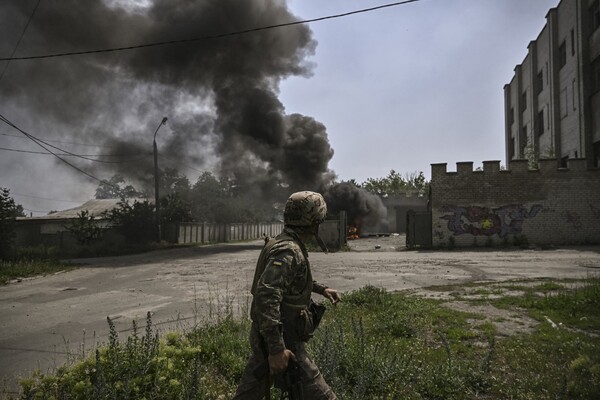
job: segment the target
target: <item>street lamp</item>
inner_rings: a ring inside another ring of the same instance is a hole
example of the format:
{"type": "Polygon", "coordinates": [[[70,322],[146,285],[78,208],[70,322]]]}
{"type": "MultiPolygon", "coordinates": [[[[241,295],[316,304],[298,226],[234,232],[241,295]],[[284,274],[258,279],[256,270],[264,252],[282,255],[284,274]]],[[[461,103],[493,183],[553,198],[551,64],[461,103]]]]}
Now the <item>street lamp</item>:
{"type": "Polygon", "coordinates": [[[156,233],[157,237],[157,242],[160,243],[161,239],[160,211],[159,198],[159,185],[158,162],[158,158],[157,160],[158,153],[157,149],[156,136],[161,126],[166,124],[167,120],[167,117],[164,117],[161,122],[158,126],[154,134],[153,144],[154,158],[154,167],[155,189],[155,206],[156,210],[155,215],[156,233]]]}

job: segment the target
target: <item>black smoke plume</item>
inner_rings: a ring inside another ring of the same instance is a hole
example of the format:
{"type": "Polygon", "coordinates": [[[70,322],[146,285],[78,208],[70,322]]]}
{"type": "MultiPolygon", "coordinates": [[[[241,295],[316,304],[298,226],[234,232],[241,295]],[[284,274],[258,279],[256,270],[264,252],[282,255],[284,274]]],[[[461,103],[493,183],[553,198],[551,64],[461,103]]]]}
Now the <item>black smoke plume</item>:
{"type": "MultiPolygon", "coordinates": [[[[311,117],[287,113],[278,96],[280,81],[291,76],[310,76],[312,66],[308,59],[315,51],[316,42],[308,25],[295,25],[222,38],[116,52],[11,62],[0,85],[0,106],[6,116],[25,129],[41,137],[61,137],[67,140],[106,146],[101,152],[110,156],[102,159],[111,162],[94,163],[78,160],[78,165],[105,180],[117,172],[135,185],[151,185],[153,172],[152,136],[164,115],[170,120],[160,133],[160,166],[186,171],[186,165],[198,170],[213,168],[220,176],[233,179],[267,200],[273,185],[283,185],[293,191],[328,187],[335,177],[328,164],[333,155],[325,126],[311,117]]],[[[120,0],[63,0],[41,2],[15,55],[19,56],[90,50],[210,36],[299,20],[289,10],[284,0],[152,0],[140,6],[140,2],[120,0]]],[[[0,9],[0,55],[9,56],[37,0],[6,1],[0,9]]],[[[373,200],[351,192],[345,185],[330,190],[332,195],[342,193],[344,198],[358,205],[356,216],[364,217],[368,211],[374,212],[373,200]]]]}
{"type": "MultiPolygon", "coordinates": [[[[310,117],[287,114],[277,96],[280,80],[293,75],[309,76],[312,66],[304,60],[315,51],[316,43],[308,26],[298,25],[218,39],[95,55],[84,55],[28,61],[13,61],[0,85],[3,110],[12,103],[16,120],[21,122],[32,115],[37,116],[26,128],[43,136],[49,126],[65,137],[107,146],[110,154],[121,160],[129,154],[146,154],[152,151],[152,133],[164,115],[169,117],[169,125],[161,133],[161,163],[177,169],[178,163],[191,164],[200,169],[208,156],[217,159],[216,168],[220,174],[248,184],[267,180],[284,183],[293,188],[321,185],[333,176],[326,166],[333,155],[324,126],[310,117]]],[[[16,55],[39,54],[108,48],[178,39],[197,38],[297,20],[282,0],[239,1],[235,0],[155,0],[147,7],[123,8],[135,2],[65,0],[40,4],[16,55]]],[[[0,11],[3,39],[0,49],[2,55],[9,55],[36,2],[32,0],[6,3],[0,11]]],[[[115,163],[93,164],[95,174],[106,175],[118,172],[137,182],[152,171],[152,157],[119,165],[115,163]]]]}
{"type": "Polygon", "coordinates": [[[349,182],[344,182],[331,185],[324,189],[324,197],[328,206],[328,211],[332,214],[336,214],[343,210],[347,212],[347,218],[348,224],[356,227],[367,226],[374,227],[383,222],[387,216],[387,209],[384,205],[380,197],[361,188],[360,188],[349,182]]]}

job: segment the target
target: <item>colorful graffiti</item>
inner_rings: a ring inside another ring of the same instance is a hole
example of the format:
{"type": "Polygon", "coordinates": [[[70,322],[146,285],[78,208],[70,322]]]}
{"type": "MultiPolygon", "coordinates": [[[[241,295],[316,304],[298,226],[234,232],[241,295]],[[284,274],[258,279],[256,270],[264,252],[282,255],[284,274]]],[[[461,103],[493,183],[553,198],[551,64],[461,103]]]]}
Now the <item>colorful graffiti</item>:
{"type": "Polygon", "coordinates": [[[440,211],[446,213],[452,213],[439,218],[448,220],[448,229],[456,235],[469,234],[476,236],[491,236],[496,234],[500,237],[504,237],[510,234],[520,234],[525,219],[535,217],[542,209],[541,205],[537,204],[532,206],[528,209],[522,205],[508,205],[497,208],[490,209],[486,207],[473,206],[469,207],[446,206],[441,208],[440,211]]]}

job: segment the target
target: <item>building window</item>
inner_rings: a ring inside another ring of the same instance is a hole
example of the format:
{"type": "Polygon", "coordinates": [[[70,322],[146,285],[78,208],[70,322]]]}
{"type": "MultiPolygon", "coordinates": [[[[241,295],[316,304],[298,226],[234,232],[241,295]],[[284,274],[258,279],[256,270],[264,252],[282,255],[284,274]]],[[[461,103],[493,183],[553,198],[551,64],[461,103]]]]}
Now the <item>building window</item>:
{"type": "Polygon", "coordinates": [[[520,111],[522,112],[526,110],[527,108],[527,93],[526,91],[522,93],[520,105],[520,111]]]}
{"type": "Polygon", "coordinates": [[[592,32],[595,32],[600,26],[600,2],[597,0],[592,3],[592,5],[590,8],[591,23],[592,27],[592,32]]]}
{"type": "Polygon", "coordinates": [[[520,145],[520,158],[524,157],[526,146],[527,148],[528,136],[528,129],[527,125],[523,125],[522,132],[520,140],[519,139],[520,145]]]}
{"type": "Polygon", "coordinates": [[[514,117],[514,108],[512,107],[511,106],[508,117],[509,121],[509,126],[512,126],[514,123],[515,118],[514,117]]]}
{"type": "Polygon", "coordinates": [[[577,108],[577,100],[579,97],[579,95],[577,89],[577,83],[575,79],[573,79],[572,84],[572,102],[573,110],[574,112],[577,108]]]}
{"type": "Polygon", "coordinates": [[[594,93],[600,91],[600,56],[598,56],[592,63],[592,93],[594,93]]]}
{"type": "Polygon", "coordinates": [[[561,68],[565,66],[566,65],[567,57],[566,47],[566,43],[564,40],[560,45],[558,50],[559,62],[559,67],[561,68]]]}
{"type": "Polygon", "coordinates": [[[543,133],[544,135],[544,112],[542,109],[538,114],[536,122],[536,132],[538,136],[541,136],[543,133]]]}
{"type": "Polygon", "coordinates": [[[509,143],[509,150],[508,159],[511,160],[514,158],[515,148],[515,138],[513,137],[511,137],[509,143]]]}
{"type": "Polygon", "coordinates": [[[600,141],[598,141],[593,144],[593,156],[592,158],[593,166],[598,168],[599,166],[600,168],[600,141]]]}
{"type": "Polygon", "coordinates": [[[543,71],[539,71],[540,72],[537,75],[535,88],[537,96],[538,95],[542,92],[544,86],[543,71]]]}
{"type": "Polygon", "coordinates": [[[568,159],[569,159],[568,155],[566,156],[561,158],[560,167],[563,168],[567,168],[568,166],[568,159]]]}
{"type": "Polygon", "coordinates": [[[566,87],[562,90],[561,89],[560,98],[560,117],[563,118],[567,116],[568,112],[568,106],[567,93],[568,91],[566,87]]]}

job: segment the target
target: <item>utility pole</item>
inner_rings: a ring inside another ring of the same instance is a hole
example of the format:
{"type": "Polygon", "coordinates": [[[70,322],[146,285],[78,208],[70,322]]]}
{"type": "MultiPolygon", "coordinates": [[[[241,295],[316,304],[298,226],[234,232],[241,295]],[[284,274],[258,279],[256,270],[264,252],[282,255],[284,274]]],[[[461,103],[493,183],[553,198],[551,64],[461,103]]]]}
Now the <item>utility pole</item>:
{"type": "Polygon", "coordinates": [[[158,153],[157,149],[156,136],[161,126],[166,124],[167,120],[167,117],[164,117],[154,133],[153,147],[154,153],[154,163],[155,197],[155,214],[156,234],[157,242],[160,243],[162,237],[161,233],[160,216],[159,191],[159,181],[158,158],[158,153]]]}

